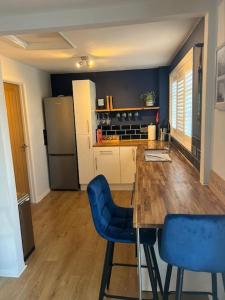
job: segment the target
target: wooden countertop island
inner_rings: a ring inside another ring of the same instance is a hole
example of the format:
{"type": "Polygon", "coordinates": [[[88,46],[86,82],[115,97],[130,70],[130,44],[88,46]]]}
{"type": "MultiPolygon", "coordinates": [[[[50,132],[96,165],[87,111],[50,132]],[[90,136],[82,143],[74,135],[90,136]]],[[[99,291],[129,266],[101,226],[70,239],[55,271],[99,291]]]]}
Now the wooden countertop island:
{"type": "Polygon", "coordinates": [[[170,154],[172,162],[145,162],[144,154],[144,150],[148,148],[160,148],[163,144],[155,142],[148,145],[139,145],[137,151],[137,165],[134,198],[134,227],[139,228],[162,227],[167,214],[206,214],[221,215],[225,214],[225,202],[217,198],[208,187],[200,184],[198,171],[185,159],[182,154],[173,147],[170,154]]]}

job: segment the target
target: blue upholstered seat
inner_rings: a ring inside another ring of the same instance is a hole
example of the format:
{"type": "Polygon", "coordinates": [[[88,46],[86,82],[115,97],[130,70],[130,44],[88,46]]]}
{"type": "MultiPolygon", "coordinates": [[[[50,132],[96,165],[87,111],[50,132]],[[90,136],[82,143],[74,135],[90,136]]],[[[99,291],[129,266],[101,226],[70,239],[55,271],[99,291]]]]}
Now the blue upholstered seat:
{"type": "Polygon", "coordinates": [[[225,216],[186,215],[168,215],[166,218],[163,230],[161,236],[160,254],[161,258],[169,264],[174,265],[189,270],[194,271],[216,273],[221,273],[225,272],[225,216]]]}
{"type": "MultiPolygon", "coordinates": [[[[198,272],[204,272],[211,273],[212,281],[212,292],[206,292],[203,294],[208,294],[213,296],[213,300],[218,300],[217,293],[217,273],[222,273],[223,282],[225,288],[225,216],[195,215],[168,215],[165,220],[163,230],[159,232],[159,249],[161,258],[168,263],[164,292],[164,299],[168,299],[171,275],[173,266],[178,267],[177,277],[176,298],[178,300],[182,300],[182,293],[184,270],[188,270],[198,272]]],[[[193,292],[193,294],[200,294],[200,292],[193,292]]]]}
{"type": "MultiPolygon", "coordinates": [[[[89,184],[87,189],[93,218],[96,229],[99,234],[108,241],[124,243],[136,243],[136,231],[133,227],[133,208],[125,208],[117,206],[113,201],[110,189],[107,181],[103,175],[99,175],[92,180],[89,184]]],[[[156,238],[156,230],[152,229],[142,229],[140,232],[141,243],[151,245],[155,244],[156,238]]]]}
{"type": "MultiPolygon", "coordinates": [[[[113,264],[114,243],[121,243],[136,244],[136,231],[133,227],[133,209],[129,208],[124,208],[116,205],[113,201],[110,189],[107,180],[103,175],[99,175],[90,182],[87,189],[92,215],[96,230],[103,238],[107,240],[107,244],[105,258],[99,295],[99,300],[103,300],[105,296],[109,298],[124,299],[138,299],[115,295],[108,295],[105,290],[109,288],[112,269],[114,265],[136,267],[135,265],[113,264]]],[[[144,244],[143,246],[146,258],[150,281],[152,286],[153,294],[153,299],[158,300],[157,287],[157,281],[162,294],[163,289],[153,245],[155,244],[156,238],[156,230],[152,229],[144,229],[140,231],[140,241],[144,244]]]]}

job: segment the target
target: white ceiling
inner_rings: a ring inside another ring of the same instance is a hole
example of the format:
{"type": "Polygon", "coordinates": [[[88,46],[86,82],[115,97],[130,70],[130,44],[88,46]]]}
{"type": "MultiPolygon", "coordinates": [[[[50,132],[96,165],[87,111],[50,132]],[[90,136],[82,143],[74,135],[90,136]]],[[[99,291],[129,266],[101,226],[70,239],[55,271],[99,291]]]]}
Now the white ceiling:
{"type": "Polygon", "coordinates": [[[112,6],[124,4],[130,3],[129,4],[135,3],[138,0],[80,0],[7,0],[0,2],[0,16],[20,14],[36,13],[43,12],[60,10],[73,9],[78,9],[89,8],[99,6],[112,6]]]}
{"type": "MultiPolygon", "coordinates": [[[[89,55],[94,58],[95,64],[91,71],[115,70],[149,68],[168,65],[177,50],[182,44],[197,22],[196,18],[181,19],[159,22],[113,27],[82,29],[62,32],[76,47],[72,48],[64,41],[58,33],[46,33],[19,35],[18,36],[32,45],[27,49],[23,49],[8,41],[3,37],[0,38],[0,53],[9,57],[53,73],[64,72],[77,72],[88,71],[85,68],[78,71],[75,67],[76,57],[85,55],[89,55]],[[48,50],[31,50],[33,49],[50,49],[48,50]]],[[[92,0],[75,0],[72,1],[66,0],[67,3],[76,3],[83,6],[89,2],[93,3],[108,2],[110,1],[92,0]]],[[[61,1],[50,0],[53,2],[60,4],[61,1]]],[[[35,1],[27,1],[35,4],[35,1]]],[[[12,0],[6,1],[12,3],[12,0]]],[[[20,2],[26,2],[25,0],[20,2]]]]}

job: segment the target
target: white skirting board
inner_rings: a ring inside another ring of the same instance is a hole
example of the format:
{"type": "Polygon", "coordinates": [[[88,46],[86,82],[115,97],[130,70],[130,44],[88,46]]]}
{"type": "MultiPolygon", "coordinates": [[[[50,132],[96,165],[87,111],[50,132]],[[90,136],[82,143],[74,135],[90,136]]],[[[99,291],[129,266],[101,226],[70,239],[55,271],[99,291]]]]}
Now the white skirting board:
{"type": "Polygon", "coordinates": [[[1,270],[0,268],[0,277],[15,278],[19,278],[25,270],[27,266],[26,264],[23,269],[19,272],[17,273],[18,272],[14,272],[6,270],[1,270]]]}
{"type": "MultiPolygon", "coordinates": [[[[211,275],[207,273],[201,273],[185,271],[184,276],[184,283],[183,290],[186,291],[211,291],[212,287],[211,280],[211,275]]],[[[158,252],[158,243],[156,243],[155,247],[155,251],[159,267],[161,277],[163,286],[164,286],[167,266],[160,258],[158,252]]],[[[151,287],[147,269],[143,268],[142,269],[142,290],[145,291],[151,291],[151,287]]],[[[218,294],[219,300],[224,300],[225,298],[225,293],[223,288],[222,277],[219,273],[218,278],[218,294]]],[[[175,291],[176,287],[176,278],[177,268],[174,267],[173,270],[170,287],[170,290],[175,291]]],[[[142,257],[142,265],[146,265],[145,257],[143,247],[141,251],[142,257]]],[[[208,299],[211,299],[210,295],[208,299]]]]}
{"type": "Polygon", "coordinates": [[[42,194],[37,196],[34,202],[32,200],[32,203],[39,203],[41,201],[50,193],[50,189],[49,189],[43,193],[42,194]]]}

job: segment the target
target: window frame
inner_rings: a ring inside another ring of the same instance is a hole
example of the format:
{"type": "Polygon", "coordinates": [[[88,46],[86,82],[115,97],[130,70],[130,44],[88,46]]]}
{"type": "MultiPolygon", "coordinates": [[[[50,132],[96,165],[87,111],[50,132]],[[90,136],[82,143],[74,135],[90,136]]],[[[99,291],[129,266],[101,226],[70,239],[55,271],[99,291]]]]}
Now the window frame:
{"type": "MultiPolygon", "coordinates": [[[[189,151],[191,152],[192,150],[192,135],[190,136],[185,134],[185,127],[186,129],[185,120],[185,114],[186,114],[185,110],[186,86],[186,76],[188,72],[192,71],[192,113],[193,111],[193,68],[194,52],[192,47],[180,62],[173,70],[170,74],[169,77],[169,82],[170,88],[169,86],[170,91],[169,95],[169,118],[171,126],[171,136],[174,138],[181,144],[189,151]],[[183,131],[181,131],[177,128],[178,120],[178,109],[177,111],[178,103],[178,82],[180,81],[183,80],[184,82],[183,101],[184,99],[183,112],[183,131]],[[172,127],[174,123],[172,117],[174,113],[173,102],[173,86],[174,82],[177,82],[176,89],[176,128],[172,127]]],[[[192,117],[191,119],[191,123],[192,123],[192,117]]]]}

